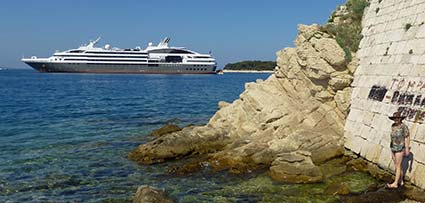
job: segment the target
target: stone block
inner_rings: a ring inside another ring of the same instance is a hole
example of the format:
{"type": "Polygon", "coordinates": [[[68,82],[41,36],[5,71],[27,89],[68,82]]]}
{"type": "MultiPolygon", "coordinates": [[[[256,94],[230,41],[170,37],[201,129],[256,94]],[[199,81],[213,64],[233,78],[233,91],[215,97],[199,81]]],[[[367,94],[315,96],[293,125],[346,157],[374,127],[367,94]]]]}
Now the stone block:
{"type": "MultiPolygon", "coordinates": [[[[413,49],[412,47],[414,54],[421,55],[425,54],[425,39],[415,39],[414,41],[415,43],[413,45],[413,49]]],[[[423,26],[425,27],[425,23],[423,26]]]]}
{"type": "Polygon", "coordinates": [[[377,164],[381,167],[385,169],[389,168],[390,165],[392,161],[392,153],[390,149],[385,147],[383,147],[381,152],[380,157],[378,160],[377,164]]]}
{"type": "Polygon", "coordinates": [[[357,123],[353,121],[349,120],[346,120],[344,128],[344,136],[348,135],[348,134],[353,134],[353,133],[356,129],[356,127],[355,127],[357,123]],[[345,133],[349,133],[347,134],[345,133]]]}
{"type": "Polygon", "coordinates": [[[383,131],[382,133],[381,131],[381,136],[380,145],[384,147],[388,147],[389,149],[390,145],[390,131],[383,131]]]}
{"type": "Polygon", "coordinates": [[[358,96],[357,94],[358,98],[364,99],[367,99],[371,88],[369,87],[361,87],[356,89],[359,89],[358,96]]]}
{"type": "Polygon", "coordinates": [[[425,124],[418,124],[417,128],[416,126],[416,130],[415,132],[411,132],[411,139],[412,139],[418,142],[425,143],[425,124]]]}
{"type": "Polygon", "coordinates": [[[351,101],[350,113],[353,109],[362,110],[363,108],[362,104],[361,106],[363,99],[356,98],[352,98],[351,101]]]}
{"type": "Polygon", "coordinates": [[[415,12],[417,15],[417,20],[416,18],[415,24],[419,24],[423,21],[425,20],[425,14],[424,16],[425,6],[425,2],[421,1],[423,2],[416,4],[416,12],[415,12]]]}
{"type": "MultiPolygon", "coordinates": [[[[405,48],[407,44],[407,42],[405,41],[399,41],[398,39],[398,42],[394,45],[395,47],[394,53],[392,54],[404,54],[403,51],[405,48]]],[[[404,30],[401,27],[399,30],[400,34],[401,32],[400,36],[404,30]]],[[[398,61],[394,61],[397,63],[398,63],[398,61]]],[[[400,39],[401,40],[401,36],[400,39]]]]}
{"type": "Polygon", "coordinates": [[[358,109],[353,109],[353,107],[350,111],[349,116],[348,114],[347,120],[353,121],[355,122],[359,122],[359,118],[363,118],[362,117],[363,112],[362,111],[358,109]]]}
{"type": "Polygon", "coordinates": [[[382,135],[381,131],[377,130],[378,129],[371,128],[371,129],[368,136],[368,141],[369,141],[374,144],[380,144],[380,143],[382,139],[382,135]]]}
{"type": "Polygon", "coordinates": [[[353,88],[352,91],[351,97],[354,98],[359,98],[359,96],[361,88],[353,88]]]}
{"type": "MultiPolygon", "coordinates": [[[[425,24],[422,25],[418,27],[415,35],[415,39],[425,39],[425,24]]],[[[424,21],[425,23],[425,20],[424,21]]]]}
{"type": "Polygon", "coordinates": [[[422,188],[425,188],[425,165],[416,162],[416,166],[412,174],[411,179],[412,183],[422,188]]]}
{"type": "Polygon", "coordinates": [[[374,118],[375,114],[376,113],[374,113],[367,111],[363,113],[362,122],[363,124],[367,126],[371,126],[373,118],[374,118]]]}
{"type": "Polygon", "coordinates": [[[411,151],[413,155],[413,158],[418,162],[425,164],[425,144],[421,144],[413,141],[411,141],[411,151]]]}
{"type": "MultiPolygon", "coordinates": [[[[387,125],[387,120],[386,122],[387,118],[389,120],[388,118],[379,113],[380,114],[376,114],[372,122],[372,126],[373,128],[378,130],[381,131],[387,129],[389,125],[387,125]]],[[[384,105],[383,105],[384,107],[386,106],[384,105]]]]}
{"type": "Polygon", "coordinates": [[[370,133],[372,128],[369,126],[367,126],[363,124],[364,125],[361,125],[358,129],[359,133],[360,132],[359,136],[365,139],[369,142],[371,142],[370,136],[372,135],[370,133]]]}
{"type": "Polygon", "coordinates": [[[382,148],[382,146],[377,144],[369,143],[371,142],[366,142],[361,146],[360,155],[370,161],[375,163],[379,160],[382,148]]]}
{"type": "Polygon", "coordinates": [[[367,143],[367,141],[362,138],[358,136],[353,136],[348,134],[345,138],[344,146],[349,149],[355,153],[359,154],[361,149],[361,146],[367,143]]]}
{"type": "MultiPolygon", "coordinates": [[[[418,64],[419,63],[422,56],[418,55],[413,55],[410,57],[410,61],[407,63],[414,65],[414,64],[418,64]]],[[[411,70],[411,72],[412,74],[410,75],[417,75],[415,70],[411,70]]]]}

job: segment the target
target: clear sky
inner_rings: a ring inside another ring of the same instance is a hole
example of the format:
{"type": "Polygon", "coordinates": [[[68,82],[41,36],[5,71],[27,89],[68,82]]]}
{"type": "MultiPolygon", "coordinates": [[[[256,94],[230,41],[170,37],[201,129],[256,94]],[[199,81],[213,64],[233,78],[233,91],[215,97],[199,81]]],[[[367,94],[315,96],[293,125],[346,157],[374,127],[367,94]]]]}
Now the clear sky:
{"type": "Polygon", "coordinates": [[[292,46],[297,33],[297,24],[325,23],[328,17],[337,5],[343,4],[346,0],[298,0],[294,1],[284,0],[154,0],[123,0],[117,1],[95,0],[2,0],[0,8],[0,66],[20,68],[29,67],[19,61],[22,56],[31,56],[48,57],[57,50],[61,51],[77,47],[99,36],[103,37],[99,45],[108,43],[115,47],[126,48],[145,47],[149,41],[156,43],[166,36],[171,37],[170,46],[183,46],[202,53],[212,52],[221,68],[227,63],[245,60],[275,60],[275,52],[285,47],[292,46]]]}

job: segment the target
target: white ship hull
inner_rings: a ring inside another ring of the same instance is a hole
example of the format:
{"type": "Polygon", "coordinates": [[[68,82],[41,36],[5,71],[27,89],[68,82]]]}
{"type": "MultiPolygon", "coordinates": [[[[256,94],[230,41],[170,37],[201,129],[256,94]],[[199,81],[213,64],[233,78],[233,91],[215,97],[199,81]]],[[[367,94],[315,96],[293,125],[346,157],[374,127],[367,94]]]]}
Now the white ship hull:
{"type": "Polygon", "coordinates": [[[202,66],[186,64],[168,64],[164,63],[150,64],[129,64],[121,63],[123,64],[115,63],[57,63],[39,62],[23,61],[28,65],[40,72],[56,72],[79,73],[126,73],[149,74],[216,74],[216,65],[206,65],[202,66]]]}

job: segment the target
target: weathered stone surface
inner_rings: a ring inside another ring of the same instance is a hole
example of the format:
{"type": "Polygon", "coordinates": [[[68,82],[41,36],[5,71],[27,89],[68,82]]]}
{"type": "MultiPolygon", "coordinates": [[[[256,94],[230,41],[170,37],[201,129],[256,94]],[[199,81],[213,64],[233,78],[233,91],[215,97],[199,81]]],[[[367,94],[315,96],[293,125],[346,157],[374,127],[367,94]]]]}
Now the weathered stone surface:
{"type": "Polygon", "coordinates": [[[311,43],[314,48],[320,53],[321,58],[322,58],[335,68],[342,69],[343,71],[346,67],[344,66],[345,62],[345,54],[343,50],[334,39],[328,38],[312,38],[311,43]]]}
{"type": "Polygon", "coordinates": [[[133,200],[133,203],[174,203],[177,201],[175,201],[168,196],[168,195],[164,190],[152,187],[146,186],[140,186],[137,190],[137,191],[133,200]]]}
{"type": "Polygon", "coordinates": [[[176,132],[181,130],[183,129],[178,126],[173,124],[168,124],[158,129],[153,130],[150,134],[153,136],[159,137],[160,136],[174,132],[176,132]]]}
{"type": "Polygon", "coordinates": [[[129,154],[129,158],[137,162],[147,164],[162,162],[167,159],[178,158],[193,153],[197,153],[201,154],[220,149],[232,141],[219,132],[204,131],[203,129],[207,127],[192,127],[185,127],[183,130],[162,136],[147,144],[141,145],[129,154]],[[181,136],[182,133],[186,136],[181,136]]]}
{"type": "Polygon", "coordinates": [[[308,78],[316,80],[323,80],[328,79],[330,78],[330,74],[331,74],[336,71],[335,70],[329,63],[324,60],[310,42],[305,42],[296,48],[297,53],[299,57],[301,63],[300,64],[303,70],[303,72],[308,78]]]}
{"type": "Polygon", "coordinates": [[[229,102],[220,101],[218,104],[218,108],[221,109],[231,104],[227,103],[229,102]]]}
{"type": "MultiPolygon", "coordinates": [[[[318,34],[319,28],[320,30],[320,25],[316,24],[311,25],[307,25],[299,24],[298,27],[298,33],[299,37],[303,37],[306,40],[310,40],[317,32],[318,34]]],[[[306,42],[304,41],[300,41],[300,43],[306,42]]],[[[300,44],[296,44],[297,46],[300,44]]]]}
{"type": "Polygon", "coordinates": [[[335,97],[334,97],[337,107],[341,113],[342,112],[345,116],[349,113],[349,109],[351,104],[351,99],[352,89],[348,87],[340,91],[337,91],[335,97]]]}
{"type": "Polygon", "coordinates": [[[273,162],[270,168],[270,176],[275,180],[280,182],[295,183],[310,183],[319,182],[323,180],[323,176],[319,168],[315,165],[313,163],[310,157],[311,153],[304,151],[295,151],[297,152],[285,153],[279,154],[277,158],[273,162]]]}
{"type": "Polygon", "coordinates": [[[352,75],[351,74],[342,72],[338,74],[334,74],[334,76],[329,80],[329,84],[331,88],[335,91],[341,90],[347,87],[349,87],[353,79],[352,75]]]}

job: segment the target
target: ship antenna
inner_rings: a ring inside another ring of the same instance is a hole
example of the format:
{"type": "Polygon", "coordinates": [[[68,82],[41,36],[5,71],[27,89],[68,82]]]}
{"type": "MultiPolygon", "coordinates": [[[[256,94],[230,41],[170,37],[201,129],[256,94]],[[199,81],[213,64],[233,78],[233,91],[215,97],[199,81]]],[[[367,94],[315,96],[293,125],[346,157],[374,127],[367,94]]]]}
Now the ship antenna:
{"type": "Polygon", "coordinates": [[[92,43],[96,44],[101,38],[100,36],[92,43]]]}
{"type": "Polygon", "coordinates": [[[159,46],[168,46],[168,42],[170,41],[170,38],[167,37],[163,39],[159,44],[159,46]]]}
{"type": "Polygon", "coordinates": [[[86,46],[92,48],[93,48],[96,43],[101,39],[100,35],[95,41],[90,41],[88,45],[86,46]]]}

